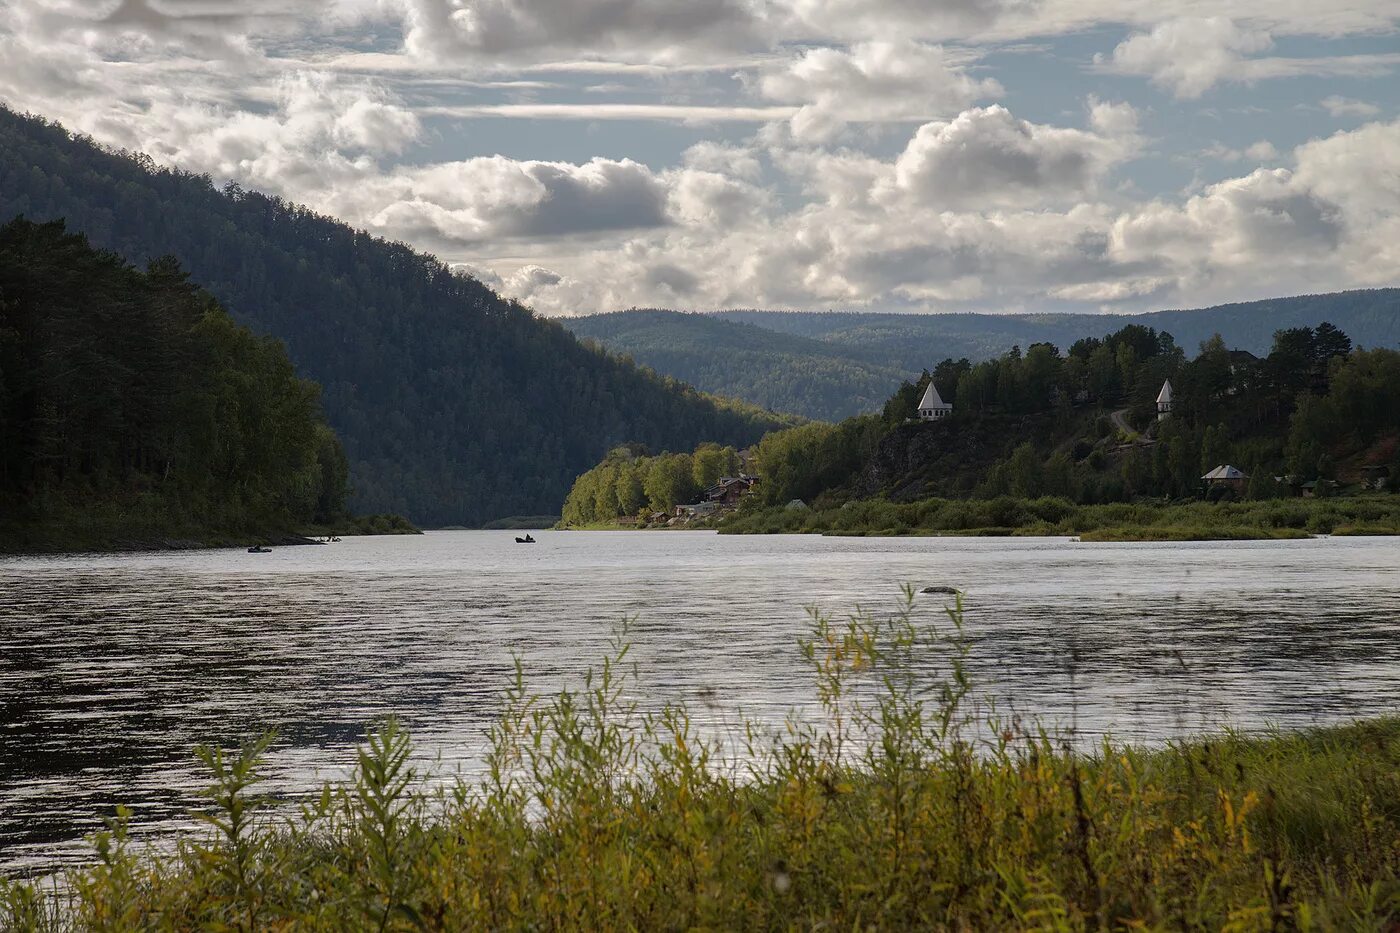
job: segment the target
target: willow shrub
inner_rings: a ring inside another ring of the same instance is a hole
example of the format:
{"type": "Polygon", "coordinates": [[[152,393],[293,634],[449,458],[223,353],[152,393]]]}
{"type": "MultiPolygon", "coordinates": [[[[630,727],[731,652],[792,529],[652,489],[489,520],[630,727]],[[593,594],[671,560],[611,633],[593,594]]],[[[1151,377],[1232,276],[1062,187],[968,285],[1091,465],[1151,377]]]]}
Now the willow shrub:
{"type": "Polygon", "coordinates": [[[1400,726],[1394,721],[1256,738],[1233,734],[1150,752],[1108,743],[1082,754],[1049,732],[973,711],[959,603],[936,628],[917,625],[909,590],[904,608],[887,618],[860,613],[841,623],[816,614],[802,652],[813,672],[824,715],[769,736],[749,725],[736,749],[698,735],[684,706],[642,712],[631,699],[624,639],[580,690],[546,698],[528,693],[520,666],[490,737],[486,774],[479,783],[433,784],[411,766],[409,737],[392,719],[373,730],[352,779],[291,810],[258,794],[258,767],[269,738],[233,751],[201,750],[211,781],[206,835],[185,838],[172,855],[135,851],[123,815],[95,839],[95,863],[72,876],[63,901],[13,882],[0,893],[0,925],[8,929],[311,929],[315,930],[880,928],[1037,929],[1386,929],[1400,916],[1400,726]]]}

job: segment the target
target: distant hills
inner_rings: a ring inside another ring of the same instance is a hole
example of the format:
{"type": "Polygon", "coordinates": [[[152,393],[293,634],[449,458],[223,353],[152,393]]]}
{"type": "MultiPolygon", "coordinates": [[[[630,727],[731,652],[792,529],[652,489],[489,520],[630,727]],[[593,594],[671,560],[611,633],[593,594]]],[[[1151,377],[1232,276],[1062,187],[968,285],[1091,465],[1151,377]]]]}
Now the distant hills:
{"type": "Polygon", "coordinates": [[[1133,322],[1171,333],[1179,345],[1191,351],[1217,332],[1229,346],[1261,354],[1269,350],[1275,330],[1331,322],[1349,334],[1360,347],[1400,346],[1400,287],[1273,299],[1193,310],[1171,310],[1138,315],[1048,314],[905,314],[850,312],[811,313],[747,310],[694,314],[655,310],[638,310],[564,320],[574,333],[710,392],[735,397],[775,410],[828,420],[877,410],[901,380],[913,377],[946,358],[989,359],[1016,347],[1047,341],[1065,350],[1081,337],[1102,336],[1133,322]]]}
{"type": "Polygon", "coordinates": [[[386,242],[299,206],[232,186],[219,190],[207,177],[158,168],[148,158],[109,151],[50,122],[0,109],[0,224],[22,214],[33,221],[66,220],[68,229],[138,265],[169,253],[243,325],[281,340],[299,375],[320,382],[326,417],[346,447],[356,511],[398,512],[421,524],[476,524],[505,516],[556,513],[574,479],[616,445],[633,441],[658,450],[688,450],[704,440],[745,446],[781,422],[767,413],[721,402],[577,341],[568,331],[406,245],[386,242]]]}
{"type": "Polygon", "coordinates": [[[691,314],[665,310],[639,310],[561,320],[579,337],[595,340],[603,346],[628,355],[651,368],[696,386],[725,385],[733,398],[764,399],[763,407],[825,420],[838,420],[854,412],[877,409],[908,374],[901,366],[872,362],[881,353],[871,351],[868,361],[857,347],[767,327],[762,320],[751,324],[713,315],[691,314]]]}

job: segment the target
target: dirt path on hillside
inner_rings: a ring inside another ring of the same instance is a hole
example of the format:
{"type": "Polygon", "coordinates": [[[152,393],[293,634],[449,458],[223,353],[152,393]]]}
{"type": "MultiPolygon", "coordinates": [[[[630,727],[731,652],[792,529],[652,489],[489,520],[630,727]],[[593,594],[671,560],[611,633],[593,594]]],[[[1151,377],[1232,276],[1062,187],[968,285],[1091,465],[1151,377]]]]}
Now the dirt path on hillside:
{"type": "Polygon", "coordinates": [[[1110,417],[1114,426],[1126,436],[1135,436],[1138,434],[1127,422],[1125,416],[1129,409],[1125,408],[1111,412],[1110,417]]]}

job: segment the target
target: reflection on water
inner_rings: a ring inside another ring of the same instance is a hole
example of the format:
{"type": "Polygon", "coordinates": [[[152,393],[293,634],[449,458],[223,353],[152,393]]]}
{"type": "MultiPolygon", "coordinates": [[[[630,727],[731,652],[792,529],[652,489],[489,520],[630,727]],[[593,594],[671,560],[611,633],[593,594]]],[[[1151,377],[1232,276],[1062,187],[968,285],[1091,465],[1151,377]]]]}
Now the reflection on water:
{"type": "MultiPolygon", "coordinates": [[[[539,691],[570,684],[603,655],[618,620],[630,616],[642,704],[688,700],[703,727],[717,730],[743,714],[772,723],[814,699],[795,645],[809,604],[834,612],[894,606],[901,582],[952,584],[967,590],[973,671],[979,687],[1013,709],[1081,730],[1149,741],[1220,726],[1301,725],[1393,711],[1400,696],[1400,539],[1325,539],[1295,542],[1097,545],[1042,539],[840,539],[805,537],[720,537],[705,533],[539,532],[536,546],[517,547],[510,532],[447,532],[408,538],[350,538],[329,547],[281,548],[266,556],[227,551],[0,559],[0,868],[47,867],[83,851],[75,843],[122,802],[134,807],[137,823],[157,834],[182,826],[200,780],[189,753],[197,742],[232,743],[276,727],[281,737],[269,763],[275,791],[298,794],[347,767],[367,722],[392,711],[407,720],[425,757],[439,758],[444,771],[473,769],[516,653],[539,691]]],[[[923,596],[918,613],[936,620],[947,597],[923,596]]]]}

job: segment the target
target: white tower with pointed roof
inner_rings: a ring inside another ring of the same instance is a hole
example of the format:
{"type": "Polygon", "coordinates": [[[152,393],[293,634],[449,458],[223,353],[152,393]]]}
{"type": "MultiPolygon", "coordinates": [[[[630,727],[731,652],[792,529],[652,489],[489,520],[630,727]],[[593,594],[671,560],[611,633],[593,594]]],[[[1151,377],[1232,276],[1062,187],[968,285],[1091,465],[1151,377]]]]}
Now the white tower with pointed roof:
{"type": "Polygon", "coordinates": [[[1172,411],[1173,403],[1173,392],[1171,384],[1169,380],[1165,380],[1160,392],[1156,400],[1157,410],[1158,414],[1157,417],[1159,421],[1163,420],[1169,416],[1172,411]]]}
{"type": "Polygon", "coordinates": [[[935,421],[943,418],[952,413],[953,406],[943,401],[939,395],[934,384],[931,380],[919,404],[918,413],[920,420],[927,421],[935,421]]]}

